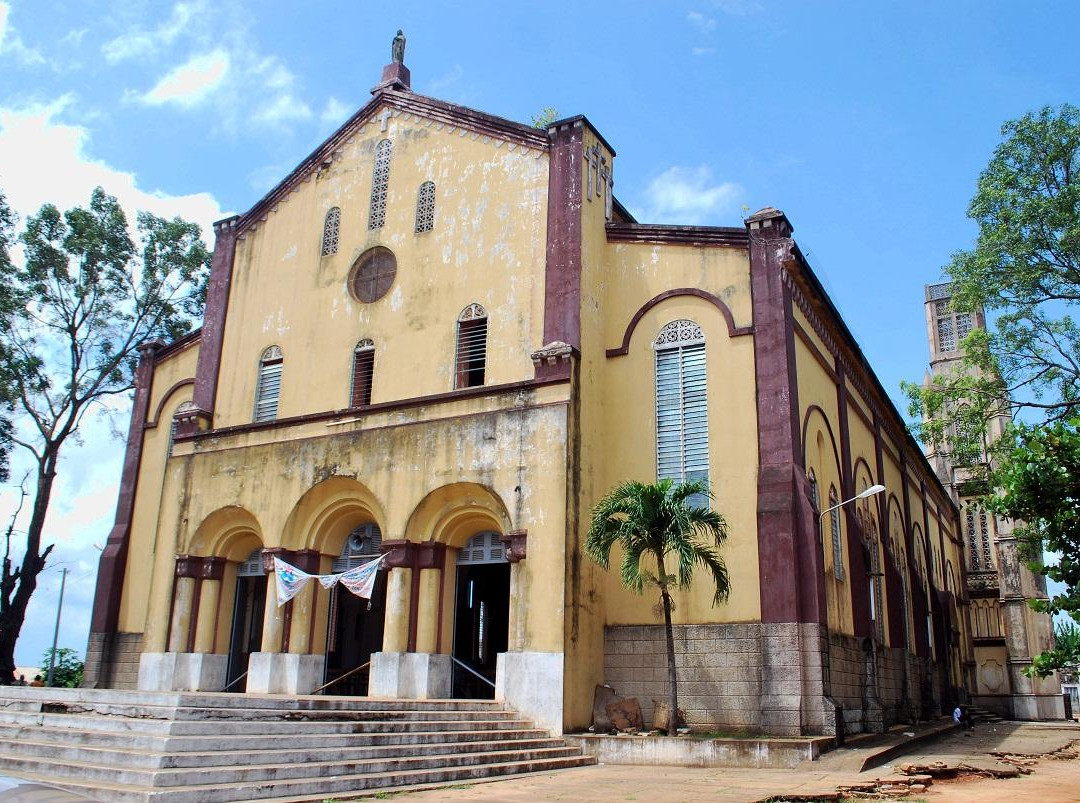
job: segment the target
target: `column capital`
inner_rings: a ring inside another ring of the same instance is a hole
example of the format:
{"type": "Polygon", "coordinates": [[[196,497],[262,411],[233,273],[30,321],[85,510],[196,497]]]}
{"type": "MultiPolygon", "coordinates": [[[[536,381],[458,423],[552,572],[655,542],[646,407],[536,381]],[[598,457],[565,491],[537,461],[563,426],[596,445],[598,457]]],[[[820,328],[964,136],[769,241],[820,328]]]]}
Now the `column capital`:
{"type": "Polygon", "coordinates": [[[512,530],[499,538],[504,545],[506,560],[511,563],[516,563],[523,560],[527,557],[527,529],[512,530]]]}

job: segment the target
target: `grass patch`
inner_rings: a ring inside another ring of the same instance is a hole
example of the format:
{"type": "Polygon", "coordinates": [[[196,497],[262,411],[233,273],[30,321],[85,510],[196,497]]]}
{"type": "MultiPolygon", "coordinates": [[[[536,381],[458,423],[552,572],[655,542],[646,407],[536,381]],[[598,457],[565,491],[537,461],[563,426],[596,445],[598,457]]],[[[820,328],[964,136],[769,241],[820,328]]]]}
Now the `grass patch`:
{"type": "Polygon", "coordinates": [[[375,793],[374,798],[382,800],[391,799],[399,795],[399,792],[385,791],[375,793]]]}

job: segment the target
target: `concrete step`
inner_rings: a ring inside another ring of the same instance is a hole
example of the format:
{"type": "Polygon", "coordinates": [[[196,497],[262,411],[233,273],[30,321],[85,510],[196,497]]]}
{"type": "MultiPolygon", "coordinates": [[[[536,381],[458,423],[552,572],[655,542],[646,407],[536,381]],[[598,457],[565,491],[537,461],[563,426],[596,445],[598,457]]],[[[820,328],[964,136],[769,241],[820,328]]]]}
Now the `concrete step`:
{"type": "Polygon", "coordinates": [[[492,778],[595,765],[595,758],[579,755],[568,757],[438,768],[398,773],[366,773],[316,778],[194,786],[180,789],[160,789],[104,783],[89,783],[24,772],[20,776],[48,783],[86,795],[92,799],[121,803],[228,803],[240,800],[264,799],[268,800],[281,799],[293,800],[308,795],[324,799],[335,794],[421,785],[441,785],[474,782],[492,778]]]}
{"type": "Polygon", "coordinates": [[[99,690],[46,690],[54,696],[30,698],[22,688],[13,696],[0,697],[0,772],[54,783],[102,800],[178,803],[214,803],[261,798],[329,797],[338,794],[407,786],[472,782],[510,774],[591,765],[595,760],[490,701],[403,701],[351,698],[269,699],[265,696],[142,694],[99,690]]]}
{"type": "MultiPolygon", "coordinates": [[[[509,740],[534,740],[551,736],[546,731],[532,728],[515,729],[404,731],[380,733],[293,733],[272,735],[260,733],[237,735],[215,735],[213,741],[216,751],[245,752],[264,749],[282,749],[295,750],[400,745],[419,746],[454,740],[458,741],[509,740]]],[[[0,723],[0,741],[29,740],[65,746],[91,745],[96,747],[158,752],[198,752],[207,750],[207,737],[203,735],[183,736],[156,735],[81,729],[68,727],[30,726],[0,723]]]]}
{"type": "MultiPolygon", "coordinates": [[[[237,763],[236,751],[223,749],[215,742],[213,750],[191,751],[165,753],[159,750],[140,749],[132,745],[125,748],[90,745],[66,745],[44,740],[38,734],[38,740],[28,738],[0,739],[0,762],[6,757],[31,757],[59,764],[88,763],[116,768],[146,770],[234,767],[237,763]]],[[[245,758],[256,765],[279,765],[335,762],[345,764],[364,761],[408,758],[420,753],[426,757],[454,754],[486,753],[556,749],[567,747],[563,741],[548,737],[519,739],[433,741],[423,745],[420,751],[415,743],[304,748],[291,747],[263,748],[245,751],[245,758]]],[[[445,738],[454,734],[439,734],[445,738]]]]}
{"type": "Polygon", "coordinates": [[[500,709],[487,708],[474,711],[434,707],[430,709],[404,708],[384,704],[370,706],[360,709],[334,709],[312,708],[293,710],[282,708],[203,706],[170,707],[136,703],[43,701],[37,711],[22,705],[2,709],[3,714],[22,715],[45,714],[96,715],[114,717],[127,717],[143,720],[159,719],[177,721],[228,721],[281,720],[296,721],[347,720],[362,721],[367,720],[458,719],[482,714],[486,719],[513,718],[513,713],[500,709]]]}
{"type": "Polygon", "coordinates": [[[492,700],[449,699],[411,700],[370,697],[350,697],[327,695],[306,695],[300,696],[210,692],[144,692],[124,690],[17,687],[11,686],[0,689],[0,708],[22,705],[33,711],[44,702],[63,704],[126,704],[175,708],[187,707],[220,708],[276,708],[289,711],[313,709],[332,710],[359,710],[382,709],[409,710],[452,710],[467,711],[502,710],[503,706],[492,700]]]}
{"type": "MultiPolygon", "coordinates": [[[[392,757],[349,762],[333,761],[319,761],[302,764],[244,764],[236,766],[226,766],[152,770],[119,767],[82,761],[57,762],[43,757],[0,754],[0,769],[18,775],[27,772],[38,774],[52,772],[55,778],[108,783],[151,788],[184,788],[198,786],[241,784],[254,784],[284,780],[331,778],[339,775],[415,773],[423,771],[499,763],[516,763],[581,756],[579,749],[563,746],[528,750],[498,750],[491,752],[456,752],[434,755],[392,757]]],[[[256,755],[244,759],[257,759],[256,755]]]]}
{"type": "Polygon", "coordinates": [[[496,718],[488,719],[489,712],[478,713],[475,719],[436,720],[426,719],[373,719],[347,720],[335,719],[318,721],[296,720],[195,720],[141,719],[123,716],[119,717],[99,716],[84,714],[36,714],[29,712],[2,711],[0,715],[0,725],[41,726],[103,732],[116,732],[158,735],[204,735],[208,736],[258,734],[380,733],[397,732],[428,732],[438,730],[502,730],[527,728],[531,725],[526,720],[506,718],[512,712],[499,712],[496,718]]]}

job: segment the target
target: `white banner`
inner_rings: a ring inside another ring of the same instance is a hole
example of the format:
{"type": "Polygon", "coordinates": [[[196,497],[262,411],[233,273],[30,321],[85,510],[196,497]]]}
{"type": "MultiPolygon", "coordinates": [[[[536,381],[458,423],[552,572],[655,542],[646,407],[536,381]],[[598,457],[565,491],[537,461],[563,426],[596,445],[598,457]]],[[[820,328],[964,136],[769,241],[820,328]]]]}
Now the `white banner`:
{"type": "Polygon", "coordinates": [[[311,579],[316,578],[323,588],[330,589],[340,581],[351,593],[369,600],[372,594],[379,567],[386,555],[380,557],[342,573],[322,575],[313,575],[305,572],[275,556],[275,571],[278,607],[282,606],[299,593],[311,579]]]}

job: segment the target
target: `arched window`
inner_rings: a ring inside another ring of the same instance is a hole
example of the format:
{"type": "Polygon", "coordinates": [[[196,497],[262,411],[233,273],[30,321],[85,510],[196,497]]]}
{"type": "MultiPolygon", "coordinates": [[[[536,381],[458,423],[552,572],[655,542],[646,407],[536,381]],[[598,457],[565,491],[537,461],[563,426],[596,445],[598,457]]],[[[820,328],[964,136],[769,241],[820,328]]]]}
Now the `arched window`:
{"type": "Polygon", "coordinates": [[[340,207],[333,207],[326,214],[324,222],[324,228],[322,240],[321,255],[326,256],[332,255],[336,253],[338,249],[338,245],[340,222],[340,207]]]}
{"type": "Polygon", "coordinates": [[[376,146],[369,219],[369,230],[379,229],[384,225],[390,167],[391,143],[390,139],[383,139],[376,146]]]}
{"type": "Polygon", "coordinates": [[[884,641],[884,611],[883,576],[881,558],[881,545],[878,536],[876,524],[872,519],[868,519],[867,535],[868,535],[870,585],[871,614],[876,636],[880,641],[884,641]]]}
{"type": "Polygon", "coordinates": [[[815,473],[811,467],[808,471],[807,477],[810,487],[811,501],[815,513],[820,514],[820,506],[818,484],[815,473]]]}
{"type": "Polygon", "coordinates": [[[283,354],[281,348],[275,345],[265,350],[260,360],[256,388],[253,420],[257,422],[274,420],[277,416],[283,368],[283,354]]]}
{"type": "Polygon", "coordinates": [[[433,227],[435,204],[435,184],[429,180],[421,184],[418,190],[415,229],[416,233],[431,231],[433,227]]]}
{"type": "Polygon", "coordinates": [[[455,368],[455,388],[464,388],[481,386],[485,383],[486,357],[487,316],[485,309],[480,304],[474,303],[464,309],[458,317],[455,368]]]}
{"type": "MultiPolygon", "coordinates": [[[[657,479],[671,479],[679,482],[694,480],[709,483],[709,447],[707,409],[705,337],[700,326],[691,320],[675,320],[663,327],[654,342],[655,360],[657,479]]],[[[709,500],[704,496],[689,501],[700,506],[707,506],[709,500]]]]}
{"type": "Polygon", "coordinates": [[[354,350],[350,402],[352,407],[368,406],[371,402],[371,396],[375,350],[372,339],[362,339],[356,346],[354,350]]]}
{"type": "Polygon", "coordinates": [[[836,490],[834,486],[830,486],[829,494],[830,520],[830,531],[832,547],[833,567],[833,573],[836,580],[844,580],[844,566],[842,550],[841,519],[836,490]]]}

